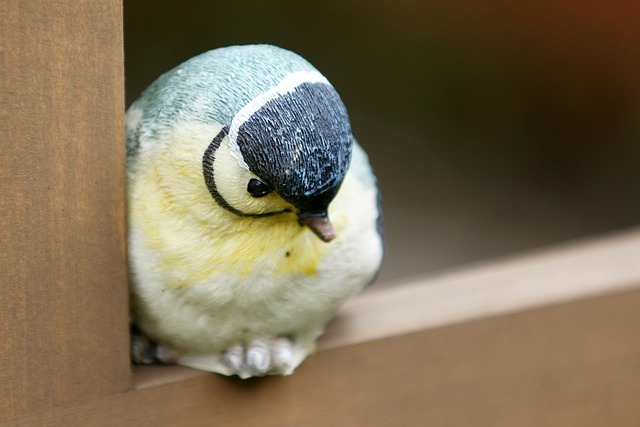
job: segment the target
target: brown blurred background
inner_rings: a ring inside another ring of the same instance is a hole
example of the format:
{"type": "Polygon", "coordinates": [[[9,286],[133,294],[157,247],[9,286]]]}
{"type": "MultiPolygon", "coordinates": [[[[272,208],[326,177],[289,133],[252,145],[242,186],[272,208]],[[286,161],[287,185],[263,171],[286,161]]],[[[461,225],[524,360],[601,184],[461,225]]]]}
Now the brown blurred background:
{"type": "Polygon", "coordinates": [[[290,49],[309,59],[337,87],[351,115],[354,133],[369,153],[383,190],[387,239],[387,258],[379,279],[379,285],[577,238],[640,224],[640,5],[630,0],[524,2],[515,0],[357,1],[298,2],[294,1],[177,1],[124,0],[127,104],[161,73],[204,50],[236,44],[271,43],[290,49]]]}

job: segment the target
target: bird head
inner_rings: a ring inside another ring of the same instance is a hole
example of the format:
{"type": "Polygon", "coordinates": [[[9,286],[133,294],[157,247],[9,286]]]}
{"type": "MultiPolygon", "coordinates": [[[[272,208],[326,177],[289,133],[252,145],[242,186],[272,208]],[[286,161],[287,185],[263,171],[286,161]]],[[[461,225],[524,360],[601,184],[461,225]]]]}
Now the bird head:
{"type": "Polygon", "coordinates": [[[329,242],[336,236],[328,215],[328,208],[342,184],[350,163],[352,147],[352,135],[347,112],[338,94],[323,76],[317,72],[304,71],[287,75],[280,84],[256,97],[239,110],[228,125],[224,126],[208,147],[203,157],[203,168],[205,181],[211,195],[218,204],[236,215],[258,217],[271,216],[294,211],[301,225],[307,226],[323,241],[329,242]]]}

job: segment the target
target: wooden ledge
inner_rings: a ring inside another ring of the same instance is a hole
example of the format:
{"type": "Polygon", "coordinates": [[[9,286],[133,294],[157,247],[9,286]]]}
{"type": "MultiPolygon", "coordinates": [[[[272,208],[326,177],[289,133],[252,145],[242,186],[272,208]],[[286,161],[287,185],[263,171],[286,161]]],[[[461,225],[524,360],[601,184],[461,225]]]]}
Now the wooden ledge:
{"type": "Polygon", "coordinates": [[[320,349],[327,349],[480,319],[600,295],[635,289],[640,287],[640,229],[601,238],[564,245],[557,248],[523,256],[514,257],[435,277],[418,280],[378,291],[373,289],[360,295],[345,305],[320,342],[320,349]]]}
{"type": "Polygon", "coordinates": [[[305,361],[294,375],[241,381],[179,367],[135,367],[132,390],[70,405],[37,415],[10,420],[9,425],[76,425],[233,426],[472,425],[477,426],[626,425],[640,418],[640,341],[637,336],[637,326],[640,322],[640,230],[486,265],[381,290],[373,288],[347,304],[322,339],[319,352],[305,361]]]}

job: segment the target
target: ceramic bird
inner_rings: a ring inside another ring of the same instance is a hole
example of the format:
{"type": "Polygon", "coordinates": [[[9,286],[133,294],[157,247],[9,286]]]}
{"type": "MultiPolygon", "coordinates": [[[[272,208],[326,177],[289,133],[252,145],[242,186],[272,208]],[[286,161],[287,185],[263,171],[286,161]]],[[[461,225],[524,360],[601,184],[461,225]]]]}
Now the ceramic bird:
{"type": "Polygon", "coordinates": [[[244,378],[273,374],[289,375],[314,349],[316,340],[342,303],[372,281],[380,266],[383,250],[379,221],[381,215],[376,180],[364,150],[354,141],[346,109],[333,86],[306,60],[287,50],[268,45],[248,45],[216,49],[194,57],[156,79],[129,108],[126,115],[128,194],[128,247],[130,264],[132,320],[144,339],[137,336],[133,342],[133,358],[138,361],[159,360],[244,378]]]}

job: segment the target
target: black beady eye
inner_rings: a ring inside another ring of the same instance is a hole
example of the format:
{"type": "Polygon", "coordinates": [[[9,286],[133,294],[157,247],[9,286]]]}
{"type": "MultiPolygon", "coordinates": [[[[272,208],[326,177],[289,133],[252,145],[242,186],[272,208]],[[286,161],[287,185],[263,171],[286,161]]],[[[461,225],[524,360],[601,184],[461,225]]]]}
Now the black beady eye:
{"type": "Polygon", "coordinates": [[[252,196],[257,198],[265,196],[272,191],[271,187],[267,184],[257,179],[251,179],[248,184],[247,190],[252,196]]]}

